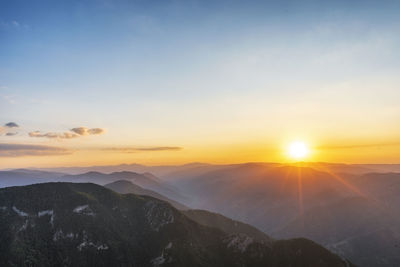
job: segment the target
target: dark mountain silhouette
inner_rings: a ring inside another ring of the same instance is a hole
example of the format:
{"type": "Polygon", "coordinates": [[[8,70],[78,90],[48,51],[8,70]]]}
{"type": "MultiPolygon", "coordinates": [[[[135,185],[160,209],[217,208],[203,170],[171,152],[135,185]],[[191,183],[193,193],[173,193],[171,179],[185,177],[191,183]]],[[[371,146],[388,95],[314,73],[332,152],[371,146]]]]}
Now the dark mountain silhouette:
{"type": "Polygon", "coordinates": [[[200,224],[206,226],[215,227],[222,230],[227,233],[232,234],[245,234],[254,239],[268,243],[272,243],[274,240],[270,237],[256,228],[248,224],[233,220],[217,213],[210,212],[205,210],[186,210],[182,211],[185,215],[200,224]]]}
{"type": "Polygon", "coordinates": [[[61,183],[47,183],[20,187],[0,188],[0,265],[5,266],[166,266],[318,266],[347,266],[352,265],[312,241],[304,239],[283,240],[270,243],[255,240],[245,234],[228,234],[218,229],[198,224],[167,203],[151,197],[128,194],[122,195],[95,184],[61,183]]]}

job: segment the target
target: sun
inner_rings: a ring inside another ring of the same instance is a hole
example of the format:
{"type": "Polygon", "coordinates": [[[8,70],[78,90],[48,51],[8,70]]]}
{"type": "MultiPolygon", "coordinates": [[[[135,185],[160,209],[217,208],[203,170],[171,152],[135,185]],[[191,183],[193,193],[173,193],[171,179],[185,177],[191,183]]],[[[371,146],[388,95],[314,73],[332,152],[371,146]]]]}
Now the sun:
{"type": "Polygon", "coordinates": [[[297,141],[290,143],[290,145],[288,147],[288,155],[293,159],[299,160],[304,159],[308,156],[310,152],[308,147],[307,144],[301,141],[297,141]]]}

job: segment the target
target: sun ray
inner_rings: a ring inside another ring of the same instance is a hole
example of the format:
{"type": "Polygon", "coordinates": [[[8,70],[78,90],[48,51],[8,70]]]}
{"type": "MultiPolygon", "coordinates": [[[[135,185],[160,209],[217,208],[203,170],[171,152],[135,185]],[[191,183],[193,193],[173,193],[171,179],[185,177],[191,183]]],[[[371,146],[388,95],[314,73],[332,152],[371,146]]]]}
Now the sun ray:
{"type": "Polygon", "coordinates": [[[291,166],[289,166],[288,170],[286,172],[282,183],[279,191],[281,195],[284,192],[286,185],[293,170],[293,167],[291,166]]]}
{"type": "Polygon", "coordinates": [[[360,189],[348,182],[346,180],[330,170],[330,169],[326,167],[319,163],[316,163],[323,171],[327,173],[341,183],[347,188],[354,193],[358,195],[363,197],[370,198],[369,196],[360,190],[360,189]]]}
{"type": "Polygon", "coordinates": [[[303,199],[302,182],[301,170],[302,169],[298,168],[297,176],[298,188],[298,199],[299,211],[300,215],[303,215],[303,199]]]}

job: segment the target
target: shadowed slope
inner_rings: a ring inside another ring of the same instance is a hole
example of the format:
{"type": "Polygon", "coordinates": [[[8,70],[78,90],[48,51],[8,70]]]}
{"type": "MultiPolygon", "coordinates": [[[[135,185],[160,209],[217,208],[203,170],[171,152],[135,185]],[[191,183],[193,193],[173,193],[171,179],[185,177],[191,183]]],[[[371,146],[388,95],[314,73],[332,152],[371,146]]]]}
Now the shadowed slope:
{"type": "Polygon", "coordinates": [[[165,202],[150,197],[138,196],[131,194],[121,195],[103,187],[92,184],[50,183],[21,187],[15,187],[0,189],[0,265],[58,266],[56,265],[74,266],[226,266],[347,266],[346,262],[315,243],[305,240],[278,241],[271,246],[255,240],[244,234],[227,234],[217,229],[199,225],[165,202]]]}

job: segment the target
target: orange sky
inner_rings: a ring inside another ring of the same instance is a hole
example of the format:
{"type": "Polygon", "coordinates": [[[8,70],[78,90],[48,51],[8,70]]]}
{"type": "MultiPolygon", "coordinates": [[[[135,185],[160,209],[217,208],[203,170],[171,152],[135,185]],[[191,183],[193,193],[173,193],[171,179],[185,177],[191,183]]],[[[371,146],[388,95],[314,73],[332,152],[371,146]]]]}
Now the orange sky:
{"type": "Polygon", "coordinates": [[[300,139],[310,145],[311,155],[304,160],[351,163],[400,163],[400,77],[399,73],[400,21],[398,6],[393,2],[365,2],[329,1],[322,5],[299,1],[259,1],[251,5],[241,1],[213,1],[194,5],[189,1],[161,1],[156,5],[127,1],[117,2],[111,6],[99,6],[96,1],[84,5],[68,1],[68,8],[58,2],[22,4],[12,1],[3,4],[8,7],[0,10],[1,61],[0,68],[0,168],[134,163],[155,164],[178,164],[192,162],[226,163],[255,161],[284,162],[292,160],[285,156],[288,143],[300,139]]]}
{"type": "MultiPolygon", "coordinates": [[[[282,143],[275,147],[265,143],[236,145],[232,144],[202,146],[184,147],[178,150],[146,151],[106,151],[95,148],[69,148],[68,155],[31,156],[9,157],[2,157],[0,163],[0,168],[39,167],[74,166],[107,165],[113,165],[125,163],[139,163],[149,165],[159,165],[182,164],[192,162],[225,163],[258,162],[292,162],[295,160],[287,156],[287,149],[288,143],[282,143]]],[[[348,147],[334,146],[326,146],[314,144],[309,140],[310,154],[303,160],[307,161],[330,162],[353,163],[399,163],[400,153],[400,145],[380,144],[372,145],[366,144],[348,145],[348,147]]]]}

